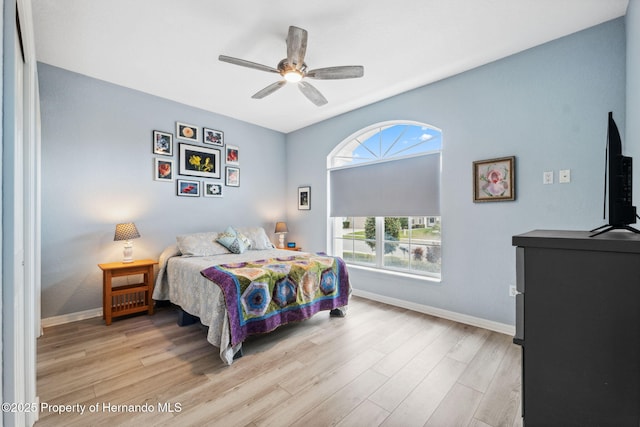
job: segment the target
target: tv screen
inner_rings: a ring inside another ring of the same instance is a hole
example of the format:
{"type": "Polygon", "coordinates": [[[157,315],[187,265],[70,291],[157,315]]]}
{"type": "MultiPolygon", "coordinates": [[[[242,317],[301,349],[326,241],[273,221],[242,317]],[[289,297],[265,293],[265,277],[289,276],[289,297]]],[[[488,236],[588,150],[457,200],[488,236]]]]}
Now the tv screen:
{"type": "Polygon", "coordinates": [[[606,156],[605,189],[605,211],[608,206],[608,224],[591,231],[593,232],[598,231],[593,236],[615,229],[626,229],[638,233],[640,232],[628,225],[636,223],[636,208],[632,204],[632,157],[627,157],[622,155],[622,143],[619,131],[611,111],[608,116],[606,156]]]}

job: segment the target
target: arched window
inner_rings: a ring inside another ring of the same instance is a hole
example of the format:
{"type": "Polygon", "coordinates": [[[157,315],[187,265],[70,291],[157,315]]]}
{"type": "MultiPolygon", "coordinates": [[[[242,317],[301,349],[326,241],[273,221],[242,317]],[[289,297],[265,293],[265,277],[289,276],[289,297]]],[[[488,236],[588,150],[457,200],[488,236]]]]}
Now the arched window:
{"type": "Polygon", "coordinates": [[[396,121],[377,124],[364,129],[344,140],[328,156],[330,227],[332,253],[341,257],[351,264],[440,278],[441,255],[440,178],[440,160],[442,144],[442,131],[432,126],[415,122],[396,121]]]}

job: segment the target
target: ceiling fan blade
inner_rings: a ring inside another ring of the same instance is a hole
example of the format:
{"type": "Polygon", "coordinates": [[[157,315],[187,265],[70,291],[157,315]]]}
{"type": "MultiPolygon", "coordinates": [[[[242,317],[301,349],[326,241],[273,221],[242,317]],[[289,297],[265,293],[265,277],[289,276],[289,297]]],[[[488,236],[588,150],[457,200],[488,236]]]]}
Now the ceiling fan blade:
{"type": "Polygon", "coordinates": [[[286,84],[286,80],[281,80],[270,85],[261,90],[252,96],[253,99],[261,99],[274,92],[279,89],[286,84]]]}
{"type": "Polygon", "coordinates": [[[286,42],[287,44],[287,60],[290,65],[294,65],[299,70],[303,65],[306,52],[308,34],[306,30],[294,26],[290,26],[286,42]]]}
{"type": "Polygon", "coordinates": [[[264,71],[276,73],[281,73],[275,68],[253,62],[223,55],[219,55],[219,60],[223,62],[231,63],[232,64],[250,68],[259,70],[264,71]]]}
{"type": "Polygon", "coordinates": [[[306,77],[317,79],[341,79],[358,78],[364,75],[364,66],[338,66],[332,67],[320,68],[308,71],[305,74],[306,77]]]}
{"type": "Polygon", "coordinates": [[[307,82],[301,80],[298,84],[300,91],[313,103],[317,106],[321,106],[327,104],[328,101],[326,99],[316,88],[307,82]]]}

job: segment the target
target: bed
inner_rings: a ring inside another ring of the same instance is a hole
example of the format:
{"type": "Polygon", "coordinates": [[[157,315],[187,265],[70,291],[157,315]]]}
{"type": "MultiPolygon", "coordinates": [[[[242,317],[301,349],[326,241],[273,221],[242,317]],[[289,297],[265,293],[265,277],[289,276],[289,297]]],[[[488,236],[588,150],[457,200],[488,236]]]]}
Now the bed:
{"type": "Polygon", "coordinates": [[[320,311],[330,311],[331,315],[345,316],[351,290],[347,272],[343,259],[322,254],[289,251],[275,248],[261,227],[229,227],[223,232],[206,232],[177,236],[177,243],[166,248],[160,256],[158,273],[152,298],[157,301],[169,301],[187,313],[180,318],[195,316],[204,325],[208,327],[207,338],[208,342],[219,348],[220,357],[226,365],[232,364],[235,356],[241,355],[242,342],[250,335],[269,332],[280,325],[309,318],[320,311]]]}

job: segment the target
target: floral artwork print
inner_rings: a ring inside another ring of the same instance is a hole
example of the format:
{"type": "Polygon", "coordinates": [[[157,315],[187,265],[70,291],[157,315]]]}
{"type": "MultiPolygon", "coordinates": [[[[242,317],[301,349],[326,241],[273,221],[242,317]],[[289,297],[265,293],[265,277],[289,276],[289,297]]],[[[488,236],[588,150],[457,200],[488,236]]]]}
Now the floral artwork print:
{"type": "Polygon", "coordinates": [[[224,146],[224,132],[212,129],[204,128],[203,131],[204,139],[204,143],[213,145],[224,146]]]}
{"type": "Polygon", "coordinates": [[[511,200],[515,200],[514,183],[514,157],[509,157],[505,158],[495,159],[473,162],[474,184],[474,202],[490,201],[511,200]]]}
{"type": "Polygon", "coordinates": [[[239,165],[239,148],[235,146],[230,145],[226,145],[226,164],[229,165],[239,165]]]}
{"type": "Polygon", "coordinates": [[[200,197],[200,183],[197,181],[177,180],[177,192],[178,196],[200,197]]]}
{"type": "Polygon", "coordinates": [[[240,169],[235,167],[226,167],[226,178],[225,183],[227,186],[238,187],[240,186],[240,169]]]}
{"type": "Polygon", "coordinates": [[[167,162],[160,162],[158,169],[159,178],[160,177],[165,178],[171,174],[171,164],[167,162]]]}
{"type": "Polygon", "coordinates": [[[155,158],[154,161],[155,168],[154,175],[155,180],[160,181],[173,181],[174,177],[173,176],[173,160],[167,160],[160,158],[155,158]]]}
{"type": "Polygon", "coordinates": [[[222,197],[223,195],[222,184],[216,183],[214,183],[204,182],[204,196],[207,197],[222,197]]]}
{"type": "Polygon", "coordinates": [[[176,122],[176,134],[177,138],[185,139],[193,141],[199,141],[198,132],[198,127],[184,123],[176,122]]]}
{"type": "Polygon", "coordinates": [[[188,160],[193,169],[199,171],[210,172],[214,169],[214,165],[211,157],[205,157],[203,161],[202,156],[196,155],[191,155],[188,160]]]}
{"type": "Polygon", "coordinates": [[[489,197],[503,196],[509,188],[509,184],[506,180],[509,174],[509,172],[505,165],[493,164],[486,168],[486,173],[480,176],[480,180],[484,183],[481,186],[482,191],[489,197]]]}
{"type": "Polygon", "coordinates": [[[169,156],[173,156],[173,135],[169,133],[153,130],[153,150],[154,154],[159,154],[169,156]]]}
{"type": "Polygon", "coordinates": [[[183,175],[197,176],[207,178],[220,178],[221,173],[220,162],[220,150],[199,146],[192,145],[181,143],[179,146],[180,166],[178,174],[183,175]]]}

